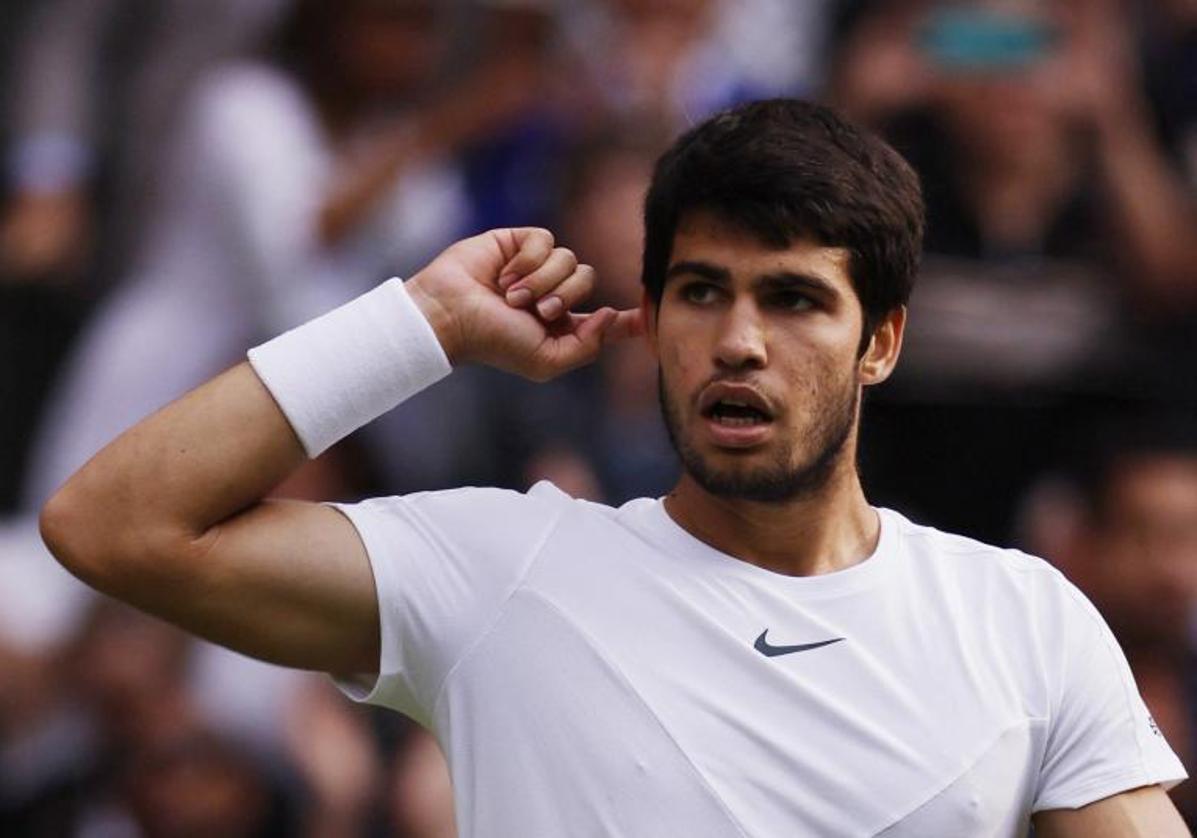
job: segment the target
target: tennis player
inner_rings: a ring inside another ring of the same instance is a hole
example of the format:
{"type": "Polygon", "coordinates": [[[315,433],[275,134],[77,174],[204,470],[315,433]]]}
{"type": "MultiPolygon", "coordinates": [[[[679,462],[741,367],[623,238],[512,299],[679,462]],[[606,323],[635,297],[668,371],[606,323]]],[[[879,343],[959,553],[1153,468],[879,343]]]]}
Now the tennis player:
{"type": "Polygon", "coordinates": [[[214,641],[272,662],[333,673],[350,695],[406,714],[434,732],[450,763],[463,836],[1023,836],[1122,836],[1188,835],[1165,790],[1187,775],[1146,711],[1121,651],[1097,611],[1046,562],[918,525],[868,503],[854,466],[861,390],[885,379],[897,364],[922,235],[922,203],[916,176],[892,149],[817,105],[774,99],[720,114],[685,134],[659,161],[645,206],[644,299],[639,310],[576,313],[595,283],[594,273],[543,229],[495,230],[455,244],[405,283],[395,278],[343,307],[252,350],[245,362],[133,427],[78,472],[43,509],[43,536],[61,562],[87,583],[214,641]],[[594,359],[606,342],[640,338],[659,361],[662,411],[685,471],[670,495],[611,507],[572,499],[545,482],[524,493],[478,488],[381,498],[344,506],[262,500],[302,462],[464,363],[484,363],[541,381],[594,359]]]}

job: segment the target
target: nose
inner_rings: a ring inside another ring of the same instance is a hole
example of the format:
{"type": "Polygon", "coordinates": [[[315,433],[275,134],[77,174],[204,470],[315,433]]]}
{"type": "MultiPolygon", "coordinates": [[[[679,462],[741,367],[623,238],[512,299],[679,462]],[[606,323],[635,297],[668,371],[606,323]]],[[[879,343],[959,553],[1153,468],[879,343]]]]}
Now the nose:
{"type": "Polygon", "coordinates": [[[729,308],[719,324],[719,332],[714,348],[714,359],[718,367],[731,370],[763,368],[767,362],[766,342],[766,329],[753,300],[746,298],[737,301],[729,308]]]}

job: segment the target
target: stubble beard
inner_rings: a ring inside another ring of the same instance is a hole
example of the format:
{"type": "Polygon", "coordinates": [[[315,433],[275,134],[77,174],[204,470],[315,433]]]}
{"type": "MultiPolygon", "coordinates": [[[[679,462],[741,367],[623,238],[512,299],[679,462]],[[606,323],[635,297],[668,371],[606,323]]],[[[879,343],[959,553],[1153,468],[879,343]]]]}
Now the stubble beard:
{"type": "Polygon", "coordinates": [[[722,469],[715,466],[683,436],[680,409],[671,401],[665,387],[663,376],[658,374],[658,395],[669,439],[687,474],[703,489],[716,497],[776,504],[815,496],[826,486],[843,458],[858,417],[859,388],[853,380],[838,388],[815,411],[815,422],[808,432],[809,454],[796,462],[797,441],[792,440],[779,448],[771,464],[754,468],[722,469]]]}

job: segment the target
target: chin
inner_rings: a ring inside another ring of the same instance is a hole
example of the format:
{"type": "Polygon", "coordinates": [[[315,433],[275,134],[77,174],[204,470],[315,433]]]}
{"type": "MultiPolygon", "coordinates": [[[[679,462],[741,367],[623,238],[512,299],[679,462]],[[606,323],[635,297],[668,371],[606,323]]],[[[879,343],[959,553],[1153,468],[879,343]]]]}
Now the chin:
{"type": "Polygon", "coordinates": [[[675,403],[667,394],[663,376],[658,377],[658,394],[669,439],[686,472],[695,483],[713,496],[767,503],[784,503],[817,495],[826,488],[846,457],[853,456],[854,445],[850,443],[856,425],[859,389],[853,386],[844,390],[841,397],[812,406],[811,421],[798,427],[788,424],[774,426],[756,445],[722,446],[708,438],[702,423],[705,419],[675,403]]]}
{"type": "Polygon", "coordinates": [[[838,462],[838,456],[820,456],[796,463],[788,450],[780,457],[774,455],[771,460],[768,452],[760,449],[719,449],[717,454],[701,454],[692,446],[682,445],[678,449],[686,472],[694,482],[711,495],[730,500],[740,500],[764,503],[784,503],[816,495],[828,484],[838,462]],[[728,459],[741,462],[729,465],[728,459]]]}

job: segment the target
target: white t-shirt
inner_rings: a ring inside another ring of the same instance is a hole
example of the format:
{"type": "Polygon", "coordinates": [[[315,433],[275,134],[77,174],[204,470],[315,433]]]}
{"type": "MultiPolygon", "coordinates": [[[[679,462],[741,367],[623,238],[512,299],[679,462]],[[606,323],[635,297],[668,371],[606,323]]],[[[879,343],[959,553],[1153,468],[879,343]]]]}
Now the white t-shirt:
{"type": "Polygon", "coordinates": [[[1121,650],[1095,609],[1061,574],[1041,560],[916,525],[890,510],[880,510],[881,536],[875,555],[845,571],[810,577],[778,575],[714,550],[674,523],[659,500],[638,499],[617,509],[573,499],[544,482],[526,494],[474,488],[380,499],[340,508],[355,524],[369,553],[378,591],[382,633],[381,675],[368,691],[345,687],[355,697],[403,712],[433,730],[447,755],[455,787],[458,824],[463,836],[888,836],[1025,835],[1032,811],[1080,806],[1120,791],[1158,782],[1169,786],[1188,776],[1146,713],[1121,650]]]}

